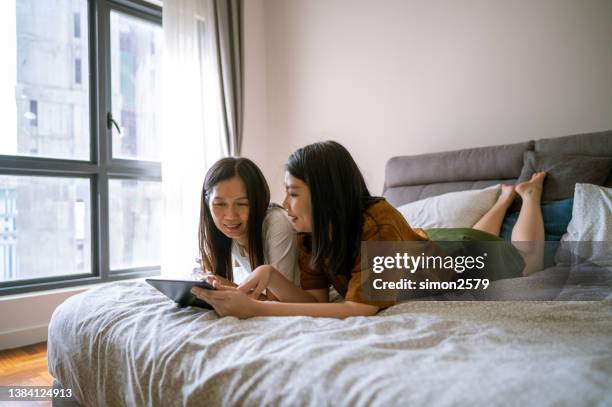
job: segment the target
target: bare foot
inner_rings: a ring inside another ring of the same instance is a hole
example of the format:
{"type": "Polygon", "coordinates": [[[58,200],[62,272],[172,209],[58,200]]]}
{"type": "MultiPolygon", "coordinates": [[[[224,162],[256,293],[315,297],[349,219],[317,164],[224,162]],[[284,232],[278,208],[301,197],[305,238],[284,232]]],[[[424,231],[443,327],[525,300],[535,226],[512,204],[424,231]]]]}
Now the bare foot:
{"type": "Polygon", "coordinates": [[[510,185],[502,184],[501,187],[501,191],[497,201],[501,203],[512,203],[516,196],[517,192],[515,191],[515,187],[514,185],[510,185]]]}
{"type": "Polygon", "coordinates": [[[546,172],[535,172],[529,181],[526,181],[516,185],[515,190],[524,200],[528,198],[540,198],[542,194],[543,184],[544,180],[546,176],[546,172]]]}

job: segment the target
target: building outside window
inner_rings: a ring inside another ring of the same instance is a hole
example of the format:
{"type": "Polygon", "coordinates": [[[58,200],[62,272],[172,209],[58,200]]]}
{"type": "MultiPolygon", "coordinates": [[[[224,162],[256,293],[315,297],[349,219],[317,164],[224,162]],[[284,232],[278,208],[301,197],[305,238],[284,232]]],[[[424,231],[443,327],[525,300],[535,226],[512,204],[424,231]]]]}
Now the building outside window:
{"type": "Polygon", "coordinates": [[[74,34],[74,38],[78,39],[81,38],[81,23],[80,19],[81,14],[77,12],[73,14],[74,34]]]}
{"type": "Polygon", "coordinates": [[[82,67],[81,60],[80,58],[76,58],[75,61],[75,82],[76,84],[80,84],[82,83],[81,72],[82,67]]]}
{"type": "Polygon", "coordinates": [[[35,0],[6,0],[0,22],[4,29],[0,34],[0,43],[10,66],[9,74],[0,79],[0,107],[7,117],[0,143],[0,294],[27,291],[154,274],[159,274],[161,243],[161,137],[160,133],[161,97],[159,82],[155,78],[161,78],[161,9],[156,6],[144,6],[140,3],[78,0],[41,1],[35,0]],[[90,23],[96,19],[100,32],[94,33],[90,23]]]}
{"type": "Polygon", "coordinates": [[[38,125],[38,102],[35,100],[30,100],[30,108],[29,113],[30,113],[28,117],[30,121],[31,126],[37,127],[38,125]]]}

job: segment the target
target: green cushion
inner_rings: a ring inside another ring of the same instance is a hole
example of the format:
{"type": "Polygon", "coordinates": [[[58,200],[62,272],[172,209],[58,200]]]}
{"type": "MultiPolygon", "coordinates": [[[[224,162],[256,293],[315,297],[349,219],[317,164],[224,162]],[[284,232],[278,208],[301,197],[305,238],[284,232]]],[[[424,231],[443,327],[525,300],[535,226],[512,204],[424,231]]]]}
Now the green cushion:
{"type": "Polygon", "coordinates": [[[431,229],[427,229],[426,232],[431,240],[436,241],[501,241],[501,238],[487,232],[469,228],[433,228],[431,229]]]}
{"type": "Polygon", "coordinates": [[[436,242],[450,256],[480,256],[487,252],[486,268],[481,272],[474,270],[460,274],[458,278],[487,278],[491,280],[495,280],[507,278],[520,277],[525,266],[525,262],[516,248],[510,243],[493,234],[470,228],[434,228],[425,230],[431,240],[436,242]]]}

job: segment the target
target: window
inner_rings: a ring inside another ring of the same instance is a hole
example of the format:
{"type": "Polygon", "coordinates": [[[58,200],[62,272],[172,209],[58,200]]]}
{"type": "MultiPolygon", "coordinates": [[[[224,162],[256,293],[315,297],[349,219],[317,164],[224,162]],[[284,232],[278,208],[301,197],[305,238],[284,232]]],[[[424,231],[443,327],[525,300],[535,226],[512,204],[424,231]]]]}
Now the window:
{"type": "Polygon", "coordinates": [[[74,34],[74,38],[78,39],[81,38],[81,29],[80,12],[79,14],[78,12],[73,14],[74,18],[74,28],[73,26],[74,34]]]}
{"type": "Polygon", "coordinates": [[[111,35],[111,61],[117,61],[111,65],[112,111],[114,117],[121,117],[122,133],[113,129],[113,157],[131,159],[159,160],[161,155],[161,126],[159,113],[162,98],[160,85],[155,78],[161,77],[161,56],[155,53],[156,45],[161,46],[163,41],[161,29],[153,23],[138,19],[118,11],[111,11],[110,31],[118,35],[111,35]]]}
{"type": "Polygon", "coordinates": [[[161,243],[161,223],[154,221],[162,217],[161,196],[161,185],[157,182],[123,179],[111,179],[109,183],[110,211],[110,239],[110,263],[111,269],[123,269],[133,267],[139,267],[161,263],[160,251],[161,243]]]}
{"type": "Polygon", "coordinates": [[[38,125],[38,104],[36,100],[30,100],[30,107],[29,114],[28,118],[29,118],[31,126],[37,127],[38,125]]]}
{"type": "Polygon", "coordinates": [[[69,2],[43,2],[36,0],[7,0],[0,15],[0,27],[9,27],[0,38],[0,42],[9,72],[0,79],[0,108],[3,112],[3,135],[0,139],[0,295],[159,274],[161,245],[161,179],[160,92],[162,36],[160,6],[136,0],[73,0],[69,2]]]}
{"type": "Polygon", "coordinates": [[[82,80],[81,79],[81,60],[80,58],[76,58],[75,61],[75,79],[74,79],[76,84],[81,84],[82,80]]]}

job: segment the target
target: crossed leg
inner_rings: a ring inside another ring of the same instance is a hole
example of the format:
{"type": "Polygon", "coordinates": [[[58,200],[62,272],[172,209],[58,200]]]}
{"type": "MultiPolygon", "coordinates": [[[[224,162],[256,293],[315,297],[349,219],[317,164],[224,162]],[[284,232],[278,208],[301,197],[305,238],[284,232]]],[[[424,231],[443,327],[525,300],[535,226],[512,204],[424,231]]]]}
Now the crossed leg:
{"type": "Polygon", "coordinates": [[[501,192],[495,204],[489,210],[472,228],[490,233],[496,236],[500,235],[502,223],[508,209],[514,200],[517,194],[513,185],[501,185],[501,192]]]}
{"type": "Polygon", "coordinates": [[[530,180],[514,186],[508,185],[502,185],[502,190],[496,203],[472,228],[480,230],[499,236],[504,217],[516,194],[520,195],[523,201],[517,221],[513,228],[511,240],[524,259],[526,265],[523,271],[523,275],[527,275],[542,269],[544,252],[544,225],[540,205],[545,172],[538,172],[533,174],[530,180]]]}

